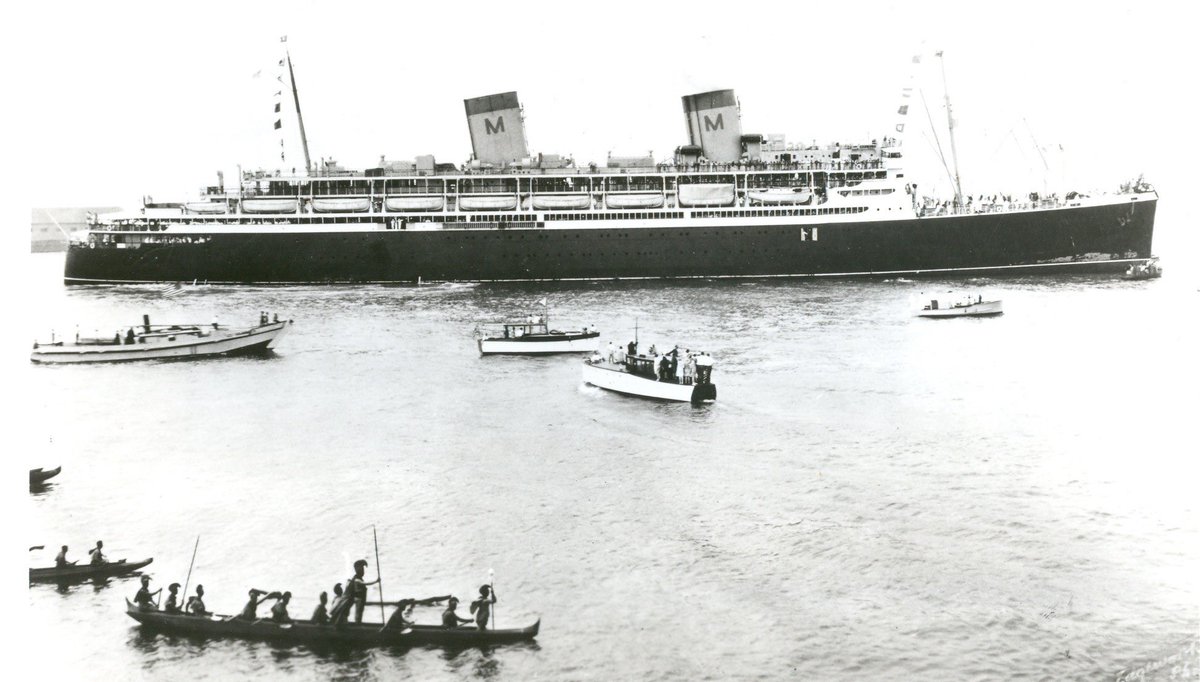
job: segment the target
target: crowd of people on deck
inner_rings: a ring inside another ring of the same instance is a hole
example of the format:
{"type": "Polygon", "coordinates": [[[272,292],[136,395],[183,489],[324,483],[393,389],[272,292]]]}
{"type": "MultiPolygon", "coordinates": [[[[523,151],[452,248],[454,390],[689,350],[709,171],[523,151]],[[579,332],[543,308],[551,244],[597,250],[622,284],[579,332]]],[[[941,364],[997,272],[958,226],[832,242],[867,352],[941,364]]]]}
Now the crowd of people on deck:
{"type": "Polygon", "coordinates": [[[645,355],[638,355],[638,341],[630,341],[625,348],[610,341],[607,345],[605,354],[596,353],[590,359],[593,364],[604,362],[614,365],[623,366],[632,373],[646,375],[659,381],[674,383],[685,385],[710,383],[713,364],[713,357],[706,352],[698,351],[694,352],[677,344],[670,350],[660,353],[655,344],[650,345],[645,355]]]}
{"type": "MultiPolygon", "coordinates": [[[[328,592],[321,592],[309,623],[337,628],[349,623],[352,612],[354,623],[361,623],[367,605],[396,607],[392,614],[383,625],[383,629],[402,630],[414,625],[412,613],[415,606],[432,606],[446,604],[440,621],[444,627],[457,628],[468,624],[480,630],[488,630],[493,606],[497,600],[492,585],[480,585],[479,597],[470,603],[471,619],[457,614],[459,599],[452,595],[384,602],[368,602],[368,587],[380,583],[379,579],[370,582],[364,575],[369,562],[361,559],[354,562],[354,574],[344,582],[333,586],[334,599],[331,607],[328,592]]],[[[155,599],[163,590],[150,590],[151,576],[142,575],[140,588],[133,601],[143,611],[162,611],[172,615],[213,616],[204,603],[204,587],[197,584],[195,596],[189,596],[182,608],[179,603],[179,583],[171,583],[168,587],[168,595],[161,608],[155,599]]],[[[248,591],[248,601],[237,615],[227,618],[252,622],[259,622],[258,607],[273,601],[268,619],[274,623],[289,624],[294,622],[288,611],[292,596],[290,591],[270,591],[253,588],[248,591]]],[[[64,545],[55,563],[60,566],[67,565],[64,545]]],[[[93,559],[93,564],[102,544],[98,543],[93,559]]]]}

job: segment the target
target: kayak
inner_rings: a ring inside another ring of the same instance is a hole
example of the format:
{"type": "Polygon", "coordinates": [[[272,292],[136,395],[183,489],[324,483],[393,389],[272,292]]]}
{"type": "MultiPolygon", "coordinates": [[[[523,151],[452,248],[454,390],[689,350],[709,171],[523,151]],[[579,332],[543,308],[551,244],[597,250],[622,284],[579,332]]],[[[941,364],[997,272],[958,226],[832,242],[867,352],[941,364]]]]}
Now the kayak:
{"type": "Polygon", "coordinates": [[[144,560],[131,562],[123,560],[96,565],[88,564],[74,565],[61,568],[53,567],[28,569],[30,582],[82,581],[95,578],[119,576],[134,572],[150,564],[154,559],[149,558],[144,560]]]}
{"type": "Polygon", "coordinates": [[[222,615],[201,616],[169,613],[158,610],[144,610],[126,599],[128,615],[140,624],[143,629],[179,634],[214,637],[226,637],[290,643],[349,645],[356,646],[385,646],[438,645],[467,647],[518,642],[532,640],[538,635],[540,619],[526,628],[510,629],[480,630],[473,626],[453,627],[430,625],[412,625],[402,630],[386,629],[379,624],[346,623],[340,626],[322,625],[305,620],[297,620],[287,624],[280,624],[267,619],[248,620],[222,615]]]}
{"type": "Polygon", "coordinates": [[[61,466],[57,467],[57,468],[49,470],[45,470],[41,468],[31,469],[29,472],[29,481],[31,486],[40,485],[49,479],[57,475],[61,472],[61,466]]]}

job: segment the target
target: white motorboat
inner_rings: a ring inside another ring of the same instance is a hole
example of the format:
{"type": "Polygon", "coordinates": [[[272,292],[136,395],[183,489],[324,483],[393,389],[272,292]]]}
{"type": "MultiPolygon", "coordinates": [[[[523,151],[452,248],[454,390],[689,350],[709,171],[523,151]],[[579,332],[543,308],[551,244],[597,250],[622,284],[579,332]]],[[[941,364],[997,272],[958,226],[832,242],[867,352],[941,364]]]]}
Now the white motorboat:
{"type": "Polygon", "coordinates": [[[606,358],[597,355],[586,360],[583,366],[583,379],[586,383],[608,390],[624,394],[665,401],[688,402],[697,404],[716,400],[716,386],[711,380],[711,359],[706,354],[693,383],[683,383],[674,379],[666,380],[659,379],[655,374],[654,357],[639,355],[625,355],[622,362],[611,362],[606,358]]]}
{"type": "Polygon", "coordinates": [[[125,334],[117,333],[107,338],[77,338],[72,342],[52,339],[49,343],[35,342],[31,356],[31,362],[54,364],[70,364],[161,359],[191,359],[227,355],[262,353],[274,348],[279,339],[291,324],[291,320],[266,320],[264,315],[257,326],[236,328],[226,327],[215,322],[211,324],[151,325],[148,316],[143,316],[143,324],[128,328],[125,334]]]}
{"type": "Polygon", "coordinates": [[[937,299],[933,299],[916,314],[920,317],[933,318],[968,317],[994,316],[1003,314],[1002,304],[1000,300],[984,301],[981,295],[975,300],[970,299],[947,306],[942,305],[937,299]]]}
{"type": "Polygon", "coordinates": [[[562,353],[596,352],[599,347],[599,333],[595,329],[561,330],[549,328],[547,316],[530,315],[526,320],[499,324],[485,330],[477,330],[477,344],[482,355],[505,354],[540,355],[562,353]]]}

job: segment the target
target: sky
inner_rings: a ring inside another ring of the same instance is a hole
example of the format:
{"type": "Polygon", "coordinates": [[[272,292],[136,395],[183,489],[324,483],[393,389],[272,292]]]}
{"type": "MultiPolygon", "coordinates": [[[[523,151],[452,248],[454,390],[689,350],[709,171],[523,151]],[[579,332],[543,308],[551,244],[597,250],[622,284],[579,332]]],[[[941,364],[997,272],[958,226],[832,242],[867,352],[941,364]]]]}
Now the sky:
{"type": "MultiPolygon", "coordinates": [[[[159,200],[187,200],[222,171],[230,182],[238,168],[278,167],[279,137],[273,129],[272,82],[284,46],[292,56],[313,160],[330,156],[352,169],[432,153],[441,162],[463,163],[471,153],[462,99],[516,89],[524,106],[530,150],[603,163],[608,154],[666,157],[686,140],[681,95],[732,87],[741,101],[743,132],[784,133],[791,142],[868,142],[890,132],[913,54],[942,50],[955,117],[959,165],[965,193],[1111,189],[1142,172],[1158,187],[1189,171],[1181,160],[1193,111],[1191,85],[1189,20],[1165,3],[997,3],[980,10],[953,3],[664,3],[400,3],[214,2],[172,9],[158,3],[82,3],[36,9],[8,49],[25,117],[16,137],[29,206],[139,205],[143,194],[159,200]]],[[[915,100],[905,144],[913,177],[944,194],[950,189],[934,147],[947,144],[941,74],[928,56],[919,82],[929,113],[915,100]]],[[[285,120],[289,168],[302,165],[294,124],[285,120]]]]}

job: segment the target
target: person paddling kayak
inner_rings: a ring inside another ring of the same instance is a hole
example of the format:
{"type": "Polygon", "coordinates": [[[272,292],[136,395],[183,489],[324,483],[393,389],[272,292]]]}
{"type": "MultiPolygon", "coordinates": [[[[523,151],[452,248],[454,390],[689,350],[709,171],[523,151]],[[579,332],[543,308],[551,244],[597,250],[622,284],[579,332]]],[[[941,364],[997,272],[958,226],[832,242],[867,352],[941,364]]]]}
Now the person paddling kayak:
{"type": "Polygon", "coordinates": [[[149,588],[151,577],[144,575],[141,578],[141,587],[135,596],[134,601],[141,610],[157,610],[157,607],[153,599],[154,595],[161,593],[161,589],[151,592],[149,588]]]}
{"type": "Polygon", "coordinates": [[[203,599],[204,593],[204,589],[202,585],[197,585],[195,595],[188,598],[186,608],[187,612],[192,615],[203,616],[213,615],[207,611],[203,599]]]}
{"type": "Polygon", "coordinates": [[[103,546],[103,542],[98,540],[95,547],[88,552],[91,556],[90,564],[94,565],[102,565],[107,561],[102,551],[103,546]]]}
{"type": "Polygon", "coordinates": [[[463,624],[473,623],[472,619],[459,617],[455,611],[459,601],[456,597],[450,596],[447,606],[442,615],[442,624],[446,627],[456,628],[463,624]]]}
{"type": "Polygon", "coordinates": [[[63,545],[60,552],[56,555],[55,562],[55,566],[58,568],[64,568],[76,564],[78,561],[67,561],[66,557],[68,549],[68,545],[63,545]]]}

